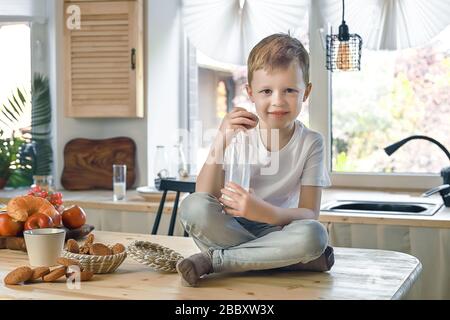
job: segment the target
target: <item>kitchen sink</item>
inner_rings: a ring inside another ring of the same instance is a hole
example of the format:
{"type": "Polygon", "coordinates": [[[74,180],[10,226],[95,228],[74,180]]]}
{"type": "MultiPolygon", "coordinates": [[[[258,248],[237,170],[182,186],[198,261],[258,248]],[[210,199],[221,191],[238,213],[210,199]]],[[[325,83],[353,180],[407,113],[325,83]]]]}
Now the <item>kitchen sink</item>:
{"type": "Polygon", "coordinates": [[[432,216],[441,208],[443,204],[435,203],[409,202],[400,202],[378,201],[345,200],[335,200],[326,203],[322,206],[321,211],[338,212],[369,214],[405,215],[409,215],[432,216]]]}

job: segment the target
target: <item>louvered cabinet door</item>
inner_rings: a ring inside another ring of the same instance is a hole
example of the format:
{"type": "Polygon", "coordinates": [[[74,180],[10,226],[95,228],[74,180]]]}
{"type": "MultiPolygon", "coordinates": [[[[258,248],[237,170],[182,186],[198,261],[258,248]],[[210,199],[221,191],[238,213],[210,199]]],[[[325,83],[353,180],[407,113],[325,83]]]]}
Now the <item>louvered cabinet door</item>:
{"type": "Polygon", "coordinates": [[[79,29],[69,28],[67,23],[64,28],[65,84],[65,106],[66,116],[79,118],[88,117],[101,118],[116,117],[143,117],[143,12],[142,1],[66,1],[64,8],[66,22],[73,15],[67,10],[70,5],[77,5],[81,16],[79,29]]]}

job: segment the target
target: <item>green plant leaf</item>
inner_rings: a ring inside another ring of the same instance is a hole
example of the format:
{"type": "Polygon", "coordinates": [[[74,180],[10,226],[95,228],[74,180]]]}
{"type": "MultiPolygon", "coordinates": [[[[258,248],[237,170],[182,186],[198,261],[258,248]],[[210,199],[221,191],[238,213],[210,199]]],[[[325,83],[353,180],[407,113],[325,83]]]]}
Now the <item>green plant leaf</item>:
{"type": "MultiPolygon", "coordinates": [[[[8,113],[9,111],[12,116],[13,116],[16,121],[18,121],[18,118],[15,116],[20,114],[19,110],[16,107],[16,106],[12,100],[11,102],[11,99],[8,99],[9,102],[13,112],[10,111],[10,109],[7,109],[8,113]]],[[[12,99],[13,101],[14,99],[14,98],[12,99]]]]}
{"type": "Polygon", "coordinates": [[[19,102],[18,101],[16,96],[13,96],[14,104],[15,102],[14,106],[15,105],[19,111],[17,112],[18,114],[23,112],[22,108],[19,102]]]}
{"type": "Polygon", "coordinates": [[[6,125],[10,128],[16,127],[16,123],[27,113],[27,105],[29,105],[29,101],[26,100],[26,94],[18,88],[12,92],[10,97],[7,99],[8,103],[1,106],[1,113],[5,119],[0,119],[0,121],[6,125]]]}
{"type": "Polygon", "coordinates": [[[26,102],[27,101],[22,92],[18,87],[17,90],[17,94],[20,100],[22,105],[24,105],[26,102]]]}
{"type": "Polygon", "coordinates": [[[18,121],[14,116],[12,112],[9,108],[5,108],[2,112],[5,117],[11,122],[16,122],[18,121]]]}
{"type": "Polygon", "coordinates": [[[32,140],[35,144],[35,149],[36,155],[34,173],[36,175],[50,175],[52,170],[53,157],[53,153],[51,145],[51,111],[49,83],[48,79],[44,76],[40,74],[35,74],[33,78],[32,89],[32,113],[31,130],[32,140]]]}

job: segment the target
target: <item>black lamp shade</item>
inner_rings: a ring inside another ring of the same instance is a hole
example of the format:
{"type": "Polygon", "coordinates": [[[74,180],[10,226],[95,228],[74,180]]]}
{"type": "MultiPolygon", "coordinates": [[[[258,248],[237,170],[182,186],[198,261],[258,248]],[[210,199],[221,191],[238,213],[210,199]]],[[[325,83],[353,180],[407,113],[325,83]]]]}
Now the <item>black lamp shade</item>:
{"type": "Polygon", "coordinates": [[[362,38],[357,34],[348,34],[348,26],[344,24],[339,28],[345,33],[326,35],[326,68],[331,71],[359,71],[361,67],[361,62],[362,38]],[[348,38],[348,42],[344,40],[348,38]],[[339,40],[343,38],[343,41],[339,40]],[[347,35],[345,32],[346,29],[347,35]]]}

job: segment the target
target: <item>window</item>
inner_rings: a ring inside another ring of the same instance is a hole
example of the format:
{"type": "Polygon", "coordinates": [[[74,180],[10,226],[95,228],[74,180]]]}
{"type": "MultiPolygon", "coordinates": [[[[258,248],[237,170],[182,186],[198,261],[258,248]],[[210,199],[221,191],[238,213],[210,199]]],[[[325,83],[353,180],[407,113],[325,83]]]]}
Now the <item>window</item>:
{"type": "Polygon", "coordinates": [[[406,144],[390,157],[384,153],[383,148],[408,136],[418,134],[430,136],[449,148],[450,144],[449,126],[450,122],[450,26],[424,47],[393,51],[372,51],[362,49],[361,72],[336,72],[331,74],[332,85],[331,130],[332,139],[331,160],[333,172],[361,173],[436,174],[449,163],[444,153],[433,144],[422,140],[414,140],[406,144]]]}
{"type": "MultiPolygon", "coordinates": [[[[30,28],[28,23],[0,23],[0,59],[0,104],[2,112],[3,110],[3,105],[9,105],[8,99],[18,88],[27,95],[31,90],[31,59],[30,36],[30,28]]],[[[23,116],[16,121],[11,122],[0,111],[1,128],[4,132],[5,136],[11,136],[12,132],[30,125],[31,121],[31,105],[29,104],[23,116]]]]}

